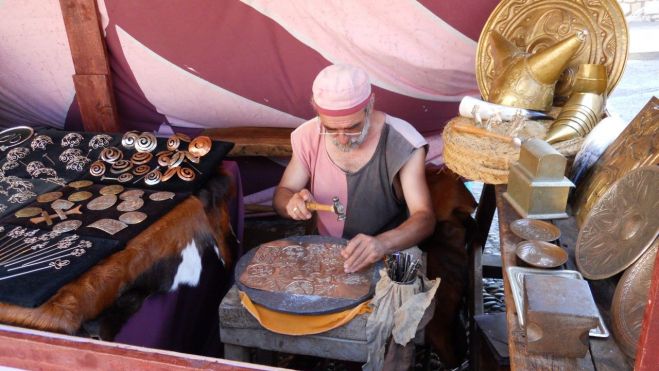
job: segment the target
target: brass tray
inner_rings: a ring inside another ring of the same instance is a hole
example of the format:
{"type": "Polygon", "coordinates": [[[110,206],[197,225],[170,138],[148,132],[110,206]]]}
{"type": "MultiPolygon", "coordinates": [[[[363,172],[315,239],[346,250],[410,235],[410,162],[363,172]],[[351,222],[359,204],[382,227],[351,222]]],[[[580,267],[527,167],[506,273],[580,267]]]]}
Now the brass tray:
{"type": "Polygon", "coordinates": [[[656,188],[659,183],[659,166],[646,166],[634,170],[630,172],[611,186],[605,194],[595,203],[579,233],[575,250],[575,260],[580,272],[588,279],[605,279],[623,271],[641,256],[654,241],[659,231],[659,220],[657,212],[659,208],[659,193],[656,188]]]}
{"type": "Polygon", "coordinates": [[[618,344],[623,352],[631,358],[635,357],[642,326],[644,313],[648,298],[654,265],[659,245],[659,239],[657,239],[652,248],[647,251],[630,267],[625,272],[622,276],[617,285],[611,306],[612,330],[618,344]]]}
{"type": "Polygon", "coordinates": [[[523,241],[517,244],[516,255],[522,260],[528,264],[540,268],[555,268],[565,263],[568,258],[567,252],[559,246],[544,241],[532,240],[530,241],[523,241]]]}
{"type": "Polygon", "coordinates": [[[378,268],[382,263],[361,272],[349,274],[344,273],[343,266],[344,260],[340,254],[340,249],[348,243],[345,239],[321,236],[296,236],[265,243],[253,249],[240,258],[235,271],[235,281],[239,289],[247,294],[251,301],[267,308],[281,312],[308,315],[333,313],[353,307],[369,299],[374,293],[375,285],[379,278],[378,268]]]}
{"type": "MultiPolygon", "coordinates": [[[[531,274],[540,275],[554,275],[562,277],[577,279],[583,279],[582,275],[579,272],[571,270],[547,270],[531,268],[515,267],[507,267],[507,273],[513,297],[517,314],[518,321],[521,327],[524,327],[525,320],[524,307],[524,276],[531,274]]],[[[593,337],[605,338],[609,336],[609,332],[600,313],[598,313],[599,321],[598,327],[590,330],[589,335],[593,337]]]]}
{"type": "Polygon", "coordinates": [[[510,223],[510,230],[519,237],[526,240],[533,240],[546,241],[548,242],[557,240],[560,237],[561,233],[560,229],[554,225],[548,222],[540,220],[524,218],[516,220],[510,223]]]}
{"type": "Polygon", "coordinates": [[[494,29],[525,52],[532,53],[542,50],[572,35],[578,30],[587,30],[588,34],[582,46],[576,53],[556,85],[555,94],[555,103],[564,103],[571,93],[579,64],[602,64],[606,67],[608,78],[607,90],[609,94],[617,84],[623,73],[627,59],[629,42],[627,25],[622,11],[616,0],[573,1],[569,0],[504,0],[493,10],[482,30],[477,47],[476,66],[477,82],[482,96],[487,101],[490,90],[490,84],[499,71],[495,71],[495,64],[492,56],[490,39],[487,32],[494,29]]]}

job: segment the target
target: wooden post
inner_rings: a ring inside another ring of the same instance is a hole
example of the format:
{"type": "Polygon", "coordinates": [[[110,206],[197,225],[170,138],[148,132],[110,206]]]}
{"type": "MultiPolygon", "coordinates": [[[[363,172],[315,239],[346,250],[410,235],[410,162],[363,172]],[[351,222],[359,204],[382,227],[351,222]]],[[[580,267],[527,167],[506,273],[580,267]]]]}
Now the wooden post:
{"type": "Polygon", "coordinates": [[[96,1],[92,0],[59,0],[76,73],[73,77],[76,93],[76,97],[83,121],[83,125],[86,131],[103,132],[121,132],[112,85],[110,69],[105,42],[96,1]]]}
{"type": "Polygon", "coordinates": [[[635,362],[635,370],[642,371],[649,370],[656,370],[657,365],[659,365],[659,352],[656,351],[659,349],[659,308],[656,301],[659,300],[659,254],[656,255],[650,288],[648,295],[648,301],[645,309],[640,338],[637,347],[635,362]]]}

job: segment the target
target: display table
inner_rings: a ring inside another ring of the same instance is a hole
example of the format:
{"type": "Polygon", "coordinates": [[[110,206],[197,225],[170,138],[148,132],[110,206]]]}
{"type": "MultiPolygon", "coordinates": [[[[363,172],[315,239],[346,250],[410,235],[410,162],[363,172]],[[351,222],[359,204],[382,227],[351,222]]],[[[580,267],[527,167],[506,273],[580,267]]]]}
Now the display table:
{"type": "MultiPolygon", "coordinates": [[[[584,358],[569,358],[530,354],[526,352],[525,331],[519,324],[506,268],[513,266],[518,266],[518,261],[515,253],[516,244],[523,240],[512,233],[509,226],[511,222],[520,218],[518,214],[502,196],[506,189],[504,185],[495,187],[499,223],[500,243],[503,275],[505,286],[506,316],[508,328],[508,342],[511,370],[534,370],[543,369],[566,370],[623,370],[632,369],[632,366],[620,350],[612,334],[606,338],[598,338],[590,337],[590,349],[584,358]]],[[[555,221],[562,233],[560,240],[563,247],[567,248],[570,255],[570,259],[567,264],[567,269],[576,270],[573,262],[575,242],[578,234],[576,223],[572,218],[555,221]]],[[[605,281],[590,282],[593,295],[606,324],[610,329],[609,313],[610,297],[606,297],[614,292],[603,287],[610,283],[605,281]]]]}

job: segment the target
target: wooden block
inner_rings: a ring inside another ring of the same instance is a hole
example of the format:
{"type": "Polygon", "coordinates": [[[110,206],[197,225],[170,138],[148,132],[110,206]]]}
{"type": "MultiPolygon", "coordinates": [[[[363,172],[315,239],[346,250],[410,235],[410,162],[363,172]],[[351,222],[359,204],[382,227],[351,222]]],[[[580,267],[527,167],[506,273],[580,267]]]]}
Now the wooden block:
{"type": "Polygon", "coordinates": [[[589,330],[598,326],[599,313],[595,304],[588,284],[585,280],[581,280],[555,276],[537,275],[526,275],[524,285],[525,289],[526,339],[528,353],[541,353],[573,358],[581,358],[585,356],[589,348],[589,330]]]}

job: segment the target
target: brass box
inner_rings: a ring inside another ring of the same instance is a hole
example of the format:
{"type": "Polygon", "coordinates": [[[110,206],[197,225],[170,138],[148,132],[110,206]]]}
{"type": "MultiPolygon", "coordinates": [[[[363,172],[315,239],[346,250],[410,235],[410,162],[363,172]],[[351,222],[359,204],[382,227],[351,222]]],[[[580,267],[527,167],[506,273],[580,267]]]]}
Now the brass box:
{"type": "Polygon", "coordinates": [[[518,161],[510,166],[510,171],[507,192],[504,193],[504,197],[522,217],[536,219],[550,219],[567,218],[566,208],[570,187],[574,187],[573,183],[565,177],[560,180],[551,181],[534,179],[529,172],[525,170],[518,161]]]}
{"type": "Polygon", "coordinates": [[[565,170],[567,162],[566,158],[545,141],[538,139],[531,139],[526,141],[520,150],[519,162],[522,167],[529,172],[530,176],[533,180],[554,180],[563,181],[565,170]]]}

